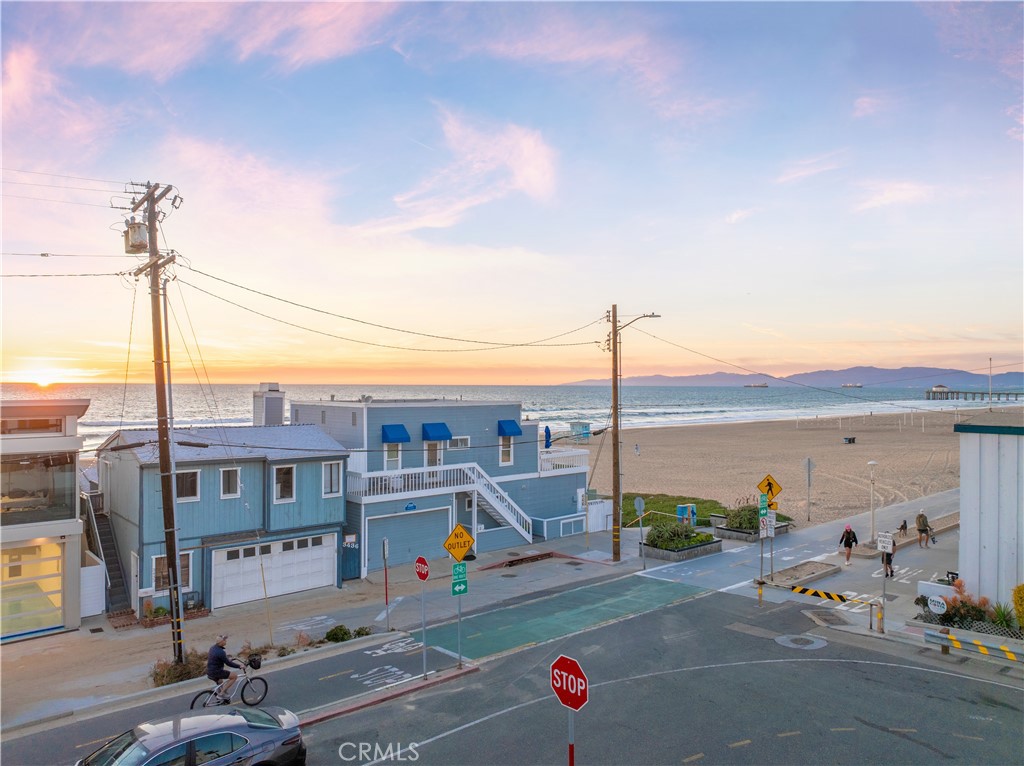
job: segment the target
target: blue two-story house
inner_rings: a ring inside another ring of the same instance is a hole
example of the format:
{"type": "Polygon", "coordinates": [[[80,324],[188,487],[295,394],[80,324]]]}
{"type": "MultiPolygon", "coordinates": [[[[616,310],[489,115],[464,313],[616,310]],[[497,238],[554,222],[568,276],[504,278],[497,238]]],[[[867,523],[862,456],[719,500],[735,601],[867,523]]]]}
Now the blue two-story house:
{"type": "Polygon", "coordinates": [[[412,562],[421,555],[429,559],[449,556],[442,546],[457,522],[475,537],[475,552],[495,550],[584,532],[586,513],[586,488],[589,454],[586,450],[547,447],[538,421],[524,420],[520,403],[503,401],[429,400],[378,400],[365,396],[357,401],[291,401],[290,422],[316,425],[350,450],[345,531],[360,542],[361,576],[383,567],[383,540],[388,539],[388,565],[412,562]]]}
{"type": "MultiPolygon", "coordinates": [[[[342,534],[346,521],[346,465],[349,452],[316,426],[266,426],[175,428],[171,437],[174,472],[175,510],[184,601],[214,608],[324,586],[342,586],[342,534]]],[[[121,430],[112,436],[97,450],[99,483],[136,614],[168,603],[168,576],[156,430],[121,430]]]]}

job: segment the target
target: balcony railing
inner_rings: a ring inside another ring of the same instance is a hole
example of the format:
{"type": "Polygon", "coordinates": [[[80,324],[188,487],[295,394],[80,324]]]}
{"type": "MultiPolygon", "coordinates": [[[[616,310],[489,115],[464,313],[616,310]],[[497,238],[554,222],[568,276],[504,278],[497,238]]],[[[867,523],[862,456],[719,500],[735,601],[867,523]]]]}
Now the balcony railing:
{"type": "Polygon", "coordinates": [[[539,469],[542,473],[556,470],[577,469],[582,469],[586,470],[589,466],[590,452],[586,450],[542,449],[540,453],[540,462],[539,469]]]}

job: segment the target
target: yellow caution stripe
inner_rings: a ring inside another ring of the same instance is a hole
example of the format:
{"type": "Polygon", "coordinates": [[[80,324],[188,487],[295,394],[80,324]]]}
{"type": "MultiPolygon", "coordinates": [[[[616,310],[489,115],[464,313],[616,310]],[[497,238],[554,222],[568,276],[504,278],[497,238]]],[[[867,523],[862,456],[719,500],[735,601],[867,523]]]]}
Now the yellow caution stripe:
{"type": "Polygon", "coordinates": [[[819,598],[833,600],[839,602],[845,602],[849,600],[842,594],[833,593],[799,586],[792,586],[791,591],[798,594],[808,595],[819,598]]]}
{"type": "Polygon", "coordinates": [[[930,630],[924,630],[924,638],[926,643],[934,643],[962,650],[973,651],[986,656],[1002,657],[1015,662],[1024,662],[1024,658],[1007,646],[998,644],[990,644],[974,639],[959,638],[952,633],[946,634],[930,630]]]}

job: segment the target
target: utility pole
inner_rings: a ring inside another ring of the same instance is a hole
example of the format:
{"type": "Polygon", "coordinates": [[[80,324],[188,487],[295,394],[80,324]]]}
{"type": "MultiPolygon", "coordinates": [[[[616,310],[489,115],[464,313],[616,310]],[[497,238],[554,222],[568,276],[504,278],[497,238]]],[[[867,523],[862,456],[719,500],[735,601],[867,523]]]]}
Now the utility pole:
{"type": "Polygon", "coordinates": [[[612,493],[613,497],[612,524],[612,560],[617,563],[621,558],[621,479],[620,456],[620,414],[619,387],[621,362],[620,358],[619,337],[621,330],[642,318],[656,318],[661,315],[651,313],[638,316],[620,327],[618,323],[617,304],[613,304],[610,315],[612,327],[609,337],[612,356],[612,421],[611,426],[613,442],[612,451],[612,493]]]}
{"type": "Polygon", "coordinates": [[[610,336],[610,340],[612,360],[612,437],[613,441],[612,450],[613,475],[612,482],[613,507],[612,512],[612,560],[616,562],[620,561],[621,492],[620,462],[619,407],[619,350],[617,310],[617,304],[613,304],[611,310],[611,318],[612,330],[610,336]]]}
{"type": "Polygon", "coordinates": [[[150,287],[158,436],[159,465],[169,588],[172,640],[175,662],[179,664],[184,662],[182,630],[182,611],[180,587],[180,569],[177,545],[177,530],[174,503],[174,478],[171,460],[171,440],[168,408],[161,308],[161,275],[163,267],[174,261],[173,254],[161,259],[158,246],[157,204],[172,191],[173,187],[169,185],[160,190],[159,184],[149,184],[145,195],[132,206],[132,213],[144,206],[147,225],[149,261],[134,272],[135,277],[147,271],[150,287]]]}

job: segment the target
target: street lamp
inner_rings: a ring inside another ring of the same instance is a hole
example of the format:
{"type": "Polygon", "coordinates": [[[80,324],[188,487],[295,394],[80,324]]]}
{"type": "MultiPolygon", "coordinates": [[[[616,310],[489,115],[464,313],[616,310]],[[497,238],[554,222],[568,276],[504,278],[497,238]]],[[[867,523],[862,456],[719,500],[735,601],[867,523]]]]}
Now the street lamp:
{"type": "Polygon", "coordinates": [[[874,543],[876,536],[874,500],[874,467],[878,464],[877,461],[872,460],[867,463],[870,471],[870,542],[874,543]]]}
{"type": "Polygon", "coordinates": [[[617,316],[617,305],[613,304],[610,317],[612,328],[609,338],[612,355],[612,421],[611,425],[613,442],[612,453],[613,470],[612,485],[613,504],[612,523],[612,561],[620,562],[621,487],[620,482],[619,406],[619,384],[620,370],[619,347],[619,333],[635,321],[644,318],[657,318],[661,316],[653,313],[640,315],[620,327],[617,316]]]}

